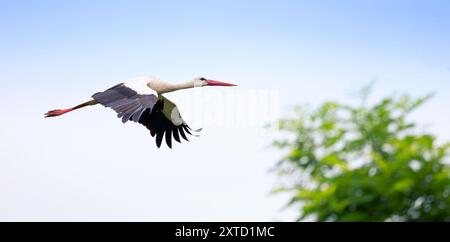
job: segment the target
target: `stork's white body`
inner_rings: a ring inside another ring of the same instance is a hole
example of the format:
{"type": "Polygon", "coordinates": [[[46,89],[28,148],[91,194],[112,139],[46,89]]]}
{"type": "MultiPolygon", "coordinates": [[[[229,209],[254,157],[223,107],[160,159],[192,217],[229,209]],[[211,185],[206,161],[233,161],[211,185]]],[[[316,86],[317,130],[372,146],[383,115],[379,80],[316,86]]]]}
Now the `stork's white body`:
{"type": "Polygon", "coordinates": [[[128,80],[124,81],[123,84],[127,87],[137,92],[138,94],[143,95],[158,95],[155,88],[156,87],[164,86],[164,82],[161,82],[159,78],[152,76],[140,76],[142,77],[138,77],[128,80]]]}

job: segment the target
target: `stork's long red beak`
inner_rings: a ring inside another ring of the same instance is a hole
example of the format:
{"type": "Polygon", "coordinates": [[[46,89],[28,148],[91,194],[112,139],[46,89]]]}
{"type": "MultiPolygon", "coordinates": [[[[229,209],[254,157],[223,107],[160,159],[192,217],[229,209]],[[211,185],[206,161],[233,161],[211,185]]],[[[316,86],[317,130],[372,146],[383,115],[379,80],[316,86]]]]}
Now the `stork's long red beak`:
{"type": "Polygon", "coordinates": [[[212,80],[208,80],[206,81],[208,86],[237,86],[237,85],[229,83],[222,82],[220,81],[212,80]]]}

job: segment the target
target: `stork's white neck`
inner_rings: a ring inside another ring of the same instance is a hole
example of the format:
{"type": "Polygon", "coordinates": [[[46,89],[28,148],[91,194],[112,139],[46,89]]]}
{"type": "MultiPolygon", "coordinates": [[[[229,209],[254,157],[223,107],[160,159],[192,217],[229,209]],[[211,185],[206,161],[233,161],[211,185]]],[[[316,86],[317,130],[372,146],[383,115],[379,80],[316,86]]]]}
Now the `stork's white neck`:
{"type": "Polygon", "coordinates": [[[162,94],[179,90],[192,88],[205,86],[207,84],[203,81],[194,79],[190,81],[181,83],[174,83],[176,84],[168,83],[165,82],[160,84],[158,88],[158,93],[162,94]]]}

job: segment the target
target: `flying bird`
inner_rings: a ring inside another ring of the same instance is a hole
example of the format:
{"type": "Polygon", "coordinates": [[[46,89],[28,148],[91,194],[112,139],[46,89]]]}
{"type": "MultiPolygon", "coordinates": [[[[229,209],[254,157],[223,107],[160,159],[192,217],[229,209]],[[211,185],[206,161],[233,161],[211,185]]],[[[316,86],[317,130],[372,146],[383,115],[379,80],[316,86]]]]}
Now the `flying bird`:
{"type": "Polygon", "coordinates": [[[197,78],[187,82],[174,84],[163,81],[156,77],[152,76],[143,76],[122,82],[104,91],[93,94],[92,99],[88,101],[68,109],[59,109],[48,111],[45,115],[46,118],[59,116],[72,111],[89,106],[99,104],[112,109],[117,113],[117,117],[122,119],[123,124],[129,121],[136,122],[142,124],[149,130],[152,137],[156,137],[156,144],[159,149],[164,135],[167,147],[172,148],[172,136],[177,142],[181,143],[180,136],[187,141],[189,141],[186,134],[197,136],[194,132],[198,132],[202,129],[194,130],[191,129],[182,118],[176,104],[166,98],[163,94],[183,89],[208,86],[236,86],[236,85],[219,81],[207,79],[203,77],[197,78]]]}

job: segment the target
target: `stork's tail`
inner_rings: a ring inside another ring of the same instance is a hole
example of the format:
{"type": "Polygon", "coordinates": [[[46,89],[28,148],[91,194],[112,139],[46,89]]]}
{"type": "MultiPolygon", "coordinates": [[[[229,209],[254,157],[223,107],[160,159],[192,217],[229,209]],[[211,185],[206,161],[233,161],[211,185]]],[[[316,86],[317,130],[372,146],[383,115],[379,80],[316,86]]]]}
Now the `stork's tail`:
{"type": "Polygon", "coordinates": [[[58,109],[49,111],[46,113],[44,115],[45,118],[52,117],[60,116],[61,115],[70,112],[74,110],[88,106],[97,104],[98,103],[94,100],[91,100],[76,106],[72,108],[64,109],[58,109]]]}

